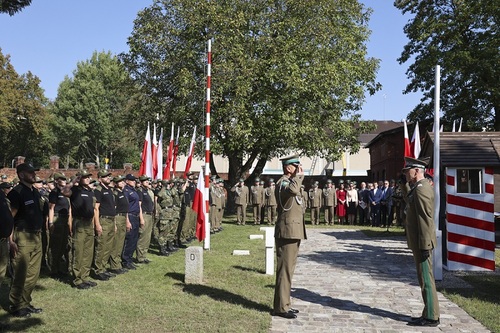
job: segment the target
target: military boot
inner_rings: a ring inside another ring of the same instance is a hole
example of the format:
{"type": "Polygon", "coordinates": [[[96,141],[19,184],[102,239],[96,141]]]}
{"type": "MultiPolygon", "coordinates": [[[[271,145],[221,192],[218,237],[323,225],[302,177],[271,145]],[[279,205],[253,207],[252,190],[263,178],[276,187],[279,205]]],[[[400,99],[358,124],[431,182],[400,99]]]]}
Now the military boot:
{"type": "Polygon", "coordinates": [[[160,245],[160,255],[165,256],[169,256],[170,254],[170,253],[166,244],[162,244],[164,245],[160,245]]]}
{"type": "Polygon", "coordinates": [[[167,247],[168,251],[173,252],[177,251],[179,249],[175,247],[174,247],[171,241],[167,241],[167,247]]]}

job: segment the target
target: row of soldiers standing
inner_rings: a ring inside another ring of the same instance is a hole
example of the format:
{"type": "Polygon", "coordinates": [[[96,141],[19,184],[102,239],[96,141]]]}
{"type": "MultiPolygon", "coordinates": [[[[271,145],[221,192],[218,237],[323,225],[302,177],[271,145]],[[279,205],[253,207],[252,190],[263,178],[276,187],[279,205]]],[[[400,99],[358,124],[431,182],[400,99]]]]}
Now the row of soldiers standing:
{"type": "Polygon", "coordinates": [[[264,212],[267,217],[267,222],[270,226],[276,224],[277,214],[277,203],[275,195],[275,183],[273,179],[269,179],[268,187],[264,187],[264,182],[257,178],[255,179],[254,184],[249,188],[243,184],[245,179],[241,178],[238,183],[231,188],[231,192],[234,194],[234,202],[236,206],[237,225],[246,225],[246,213],[247,205],[251,205],[253,213],[254,225],[259,225],[263,219],[264,212]]]}

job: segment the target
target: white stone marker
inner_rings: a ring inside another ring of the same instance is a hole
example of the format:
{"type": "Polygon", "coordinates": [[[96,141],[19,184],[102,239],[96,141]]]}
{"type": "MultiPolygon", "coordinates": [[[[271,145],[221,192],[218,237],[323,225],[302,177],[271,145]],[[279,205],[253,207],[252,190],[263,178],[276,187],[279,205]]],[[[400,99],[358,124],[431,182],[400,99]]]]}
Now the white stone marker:
{"type": "Polygon", "coordinates": [[[185,284],[201,284],[203,280],[203,248],[200,246],[189,246],[185,251],[185,284]]]}
{"type": "Polygon", "coordinates": [[[273,227],[261,227],[260,229],[261,231],[265,231],[265,239],[266,259],[265,257],[266,265],[266,274],[269,275],[274,275],[274,253],[275,241],[274,234],[275,228],[273,227]]]}

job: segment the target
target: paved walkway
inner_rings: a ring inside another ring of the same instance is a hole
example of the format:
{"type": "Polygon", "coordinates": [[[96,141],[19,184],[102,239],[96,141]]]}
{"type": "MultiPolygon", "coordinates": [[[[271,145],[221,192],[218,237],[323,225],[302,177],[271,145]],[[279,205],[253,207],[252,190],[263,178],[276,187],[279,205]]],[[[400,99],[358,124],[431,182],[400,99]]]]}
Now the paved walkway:
{"type": "Polygon", "coordinates": [[[300,311],[297,319],[290,320],[279,317],[272,317],[270,333],[360,332],[472,332],[477,333],[490,331],[438,292],[441,312],[441,324],[435,328],[417,328],[405,325],[411,316],[420,317],[423,306],[420,289],[417,283],[415,267],[411,253],[406,246],[406,241],[400,237],[379,239],[366,237],[361,231],[322,229],[308,229],[308,239],[301,244],[298,261],[292,285],[292,305],[300,311]]]}

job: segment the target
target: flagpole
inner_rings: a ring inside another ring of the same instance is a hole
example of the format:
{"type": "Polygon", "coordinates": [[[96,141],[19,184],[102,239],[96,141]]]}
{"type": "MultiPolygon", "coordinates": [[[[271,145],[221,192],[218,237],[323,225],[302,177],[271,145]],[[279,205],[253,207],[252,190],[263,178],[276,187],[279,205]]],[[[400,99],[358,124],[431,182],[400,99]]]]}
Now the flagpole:
{"type": "Polygon", "coordinates": [[[211,90],[211,40],[208,40],[207,68],[207,82],[206,99],[206,116],[205,137],[206,141],[205,156],[205,171],[204,175],[205,195],[205,224],[206,236],[204,242],[204,249],[209,251],[210,247],[210,234],[209,208],[210,210],[209,201],[209,183],[210,161],[210,114],[211,98],[210,94],[211,90]]]}
{"type": "Polygon", "coordinates": [[[437,242],[436,247],[434,250],[434,278],[439,281],[443,279],[442,254],[442,232],[439,228],[440,220],[440,149],[440,134],[439,130],[440,116],[440,66],[436,64],[435,77],[435,89],[434,128],[434,149],[433,153],[434,157],[433,160],[434,176],[433,178],[435,195],[434,200],[434,221],[436,230],[437,242]]]}

